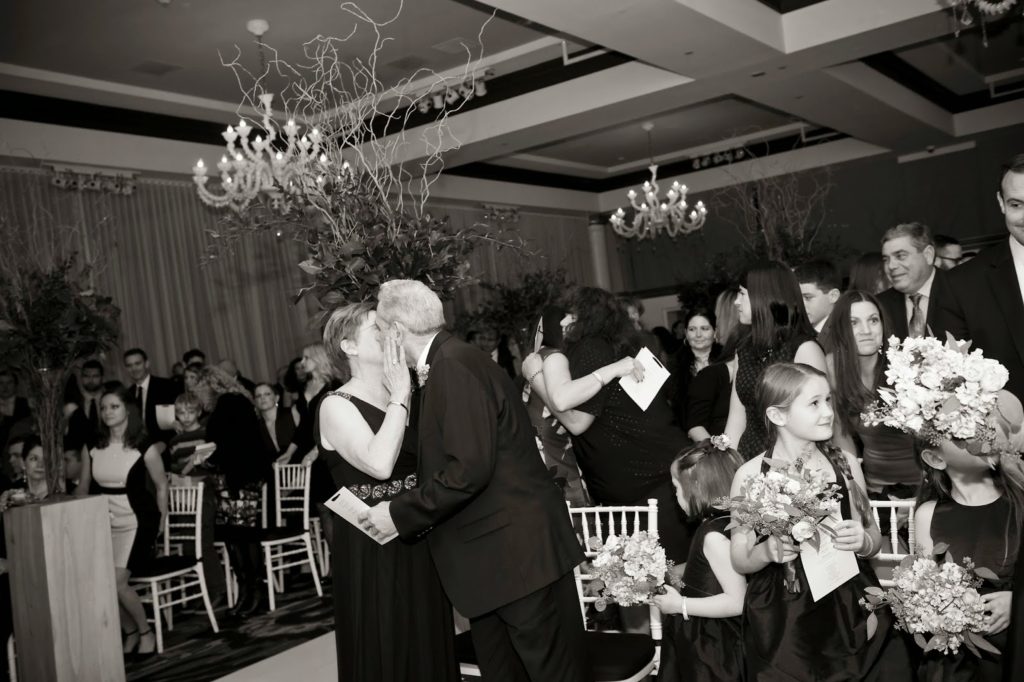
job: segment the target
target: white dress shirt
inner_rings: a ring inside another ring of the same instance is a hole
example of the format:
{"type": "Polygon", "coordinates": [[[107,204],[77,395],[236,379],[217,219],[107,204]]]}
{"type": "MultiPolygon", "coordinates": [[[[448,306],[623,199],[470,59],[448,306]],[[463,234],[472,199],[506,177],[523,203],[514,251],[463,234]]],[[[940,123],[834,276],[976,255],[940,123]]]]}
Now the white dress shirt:
{"type": "Polygon", "coordinates": [[[435,338],[441,332],[437,332],[431,336],[417,360],[416,369],[419,370],[422,368],[427,367],[427,358],[431,347],[435,338]]]}
{"type": "Polygon", "coordinates": [[[928,317],[928,309],[930,301],[930,294],[934,281],[936,269],[933,267],[930,275],[921,287],[915,292],[905,295],[905,299],[906,319],[909,327],[910,320],[912,319],[914,306],[911,296],[919,293],[922,297],[919,304],[926,322],[926,329],[928,329],[927,321],[928,317]]]}
{"type": "Polygon", "coordinates": [[[1010,249],[1013,262],[1016,273],[1018,286],[1020,290],[1022,301],[1024,301],[1024,246],[1012,236],[1009,238],[1010,244],[1010,249]]]}
{"type": "Polygon", "coordinates": [[[822,320],[820,320],[817,324],[813,325],[816,332],[820,334],[828,321],[830,315],[826,315],[822,320]]]}

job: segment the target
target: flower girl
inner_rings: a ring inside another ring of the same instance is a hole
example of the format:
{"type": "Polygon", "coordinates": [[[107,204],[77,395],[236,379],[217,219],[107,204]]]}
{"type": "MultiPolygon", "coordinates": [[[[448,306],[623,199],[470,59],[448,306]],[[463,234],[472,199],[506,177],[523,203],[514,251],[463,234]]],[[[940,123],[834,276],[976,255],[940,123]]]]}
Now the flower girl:
{"type": "MultiPolygon", "coordinates": [[[[769,450],[743,465],[734,477],[731,494],[734,499],[742,499],[748,486],[777,465],[806,470],[810,478],[834,482],[838,489],[840,521],[824,520],[835,549],[857,554],[853,576],[814,600],[799,547],[792,539],[772,536],[761,542],[750,526],[738,526],[731,533],[731,556],[734,567],[748,578],[743,623],[747,680],[823,681],[909,678],[910,670],[902,642],[891,648],[891,617],[889,613],[869,614],[858,605],[865,587],[879,585],[866,560],[878,552],[881,537],[870,512],[861,469],[853,456],[828,445],[834,429],[829,384],[822,372],[802,364],[782,363],[767,367],[757,387],[758,414],[764,415],[769,434],[769,450]],[[794,570],[783,568],[792,561],[794,570]],[[787,572],[796,578],[787,580],[787,572]]],[[[802,539],[810,537],[798,523],[791,531],[802,539]]]]}
{"type": "Polygon", "coordinates": [[[693,536],[683,576],[684,585],[682,593],[671,587],[653,598],[655,605],[669,617],[664,624],[661,661],[658,679],[663,682],[729,682],[742,679],[743,661],[740,621],[746,581],[731,565],[728,532],[725,528],[729,521],[728,513],[712,506],[718,499],[728,494],[732,478],[743,461],[724,436],[717,436],[682,451],[671,464],[671,474],[679,506],[692,521],[700,520],[701,524],[693,536]]]}
{"type": "MultiPolygon", "coordinates": [[[[865,415],[865,421],[897,426],[915,435],[915,450],[925,474],[919,493],[915,522],[917,555],[930,556],[941,542],[956,563],[969,556],[975,567],[987,569],[993,573],[979,589],[986,608],[986,627],[980,631],[1000,652],[1006,652],[1006,632],[1011,619],[1011,586],[1024,516],[1024,475],[1019,457],[1020,426],[1024,416],[1019,399],[1000,389],[1009,376],[1003,366],[977,352],[967,353],[969,345],[928,339],[907,339],[890,347],[890,388],[879,389],[883,400],[865,415]]],[[[981,649],[976,656],[965,645],[954,652],[926,651],[918,677],[930,680],[999,682],[1003,673],[1004,657],[981,649]]]]}

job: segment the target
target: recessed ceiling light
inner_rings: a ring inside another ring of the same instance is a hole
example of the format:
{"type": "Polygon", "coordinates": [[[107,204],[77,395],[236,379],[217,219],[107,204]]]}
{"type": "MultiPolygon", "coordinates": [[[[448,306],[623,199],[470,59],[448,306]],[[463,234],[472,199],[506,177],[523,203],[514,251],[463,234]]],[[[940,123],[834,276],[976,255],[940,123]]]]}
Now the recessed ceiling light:
{"type": "Polygon", "coordinates": [[[753,74],[752,72],[751,77],[756,78],[762,77],[766,75],[766,71],[759,71],[754,73],[753,74]]]}

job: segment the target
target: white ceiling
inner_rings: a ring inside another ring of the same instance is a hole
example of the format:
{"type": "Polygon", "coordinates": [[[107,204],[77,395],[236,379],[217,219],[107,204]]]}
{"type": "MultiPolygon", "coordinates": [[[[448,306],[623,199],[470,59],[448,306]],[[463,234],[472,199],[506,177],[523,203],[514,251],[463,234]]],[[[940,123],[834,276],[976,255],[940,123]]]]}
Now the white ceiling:
{"type": "MultiPolygon", "coordinates": [[[[594,178],[611,176],[617,168],[646,165],[648,150],[641,122],[654,121],[654,155],[677,158],[712,144],[728,147],[736,135],[771,132],[794,121],[835,130],[856,141],[901,153],[954,144],[964,135],[1024,121],[1023,100],[996,103],[975,115],[949,111],[859,61],[880,53],[893,53],[954,93],[976,92],[981,75],[1024,65],[1014,29],[995,34],[986,52],[971,31],[962,34],[959,53],[952,48],[950,18],[935,0],[826,0],[782,15],[757,0],[407,0],[394,22],[383,29],[390,40],[380,56],[379,75],[386,81],[404,76],[420,66],[439,71],[466,64],[457,46],[460,39],[475,50],[482,26],[483,55],[494,55],[496,77],[560,57],[562,37],[574,48],[585,44],[602,47],[635,60],[459,114],[449,123],[463,146],[447,155],[448,166],[481,162],[594,178]]],[[[271,23],[265,41],[287,60],[300,60],[302,44],[319,34],[345,36],[356,22],[332,0],[172,0],[166,7],[155,0],[13,0],[0,4],[0,89],[221,122],[240,102],[234,75],[219,62],[242,47],[242,63],[255,70],[260,55],[244,24],[253,17],[271,23]],[[139,72],[140,65],[176,67],[163,75],[139,72]]],[[[347,55],[367,57],[373,36],[364,25],[344,46],[347,55]]],[[[377,21],[394,16],[401,0],[359,0],[377,21]]]]}

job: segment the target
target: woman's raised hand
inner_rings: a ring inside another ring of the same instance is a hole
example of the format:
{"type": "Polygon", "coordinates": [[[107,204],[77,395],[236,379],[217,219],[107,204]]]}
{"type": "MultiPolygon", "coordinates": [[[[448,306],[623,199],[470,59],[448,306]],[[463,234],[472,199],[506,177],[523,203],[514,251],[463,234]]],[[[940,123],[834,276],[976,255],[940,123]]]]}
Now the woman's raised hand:
{"type": "Polygon", "coordinates": [[[637,382],[642,382],[644,377],[644,365],[634,358],[628,356],[616,362],[614,366],[614,371],[615,377],[620,378],[631,375],[637,382]]]}
{"type": "Polygon", "coordinates": [[[384,359],[383,382],[385,388],[388,392],[391,400],[398,401],[407,404],[411,391],[411,381],[409,369],[406,363],[405,351],[401,342],[400,332],[393,328],[385,334],[383,339],[384,359]]]}

